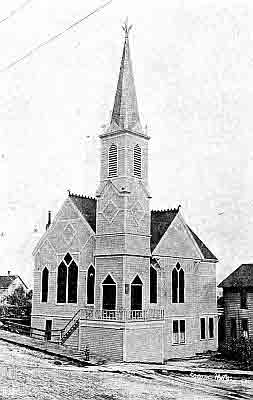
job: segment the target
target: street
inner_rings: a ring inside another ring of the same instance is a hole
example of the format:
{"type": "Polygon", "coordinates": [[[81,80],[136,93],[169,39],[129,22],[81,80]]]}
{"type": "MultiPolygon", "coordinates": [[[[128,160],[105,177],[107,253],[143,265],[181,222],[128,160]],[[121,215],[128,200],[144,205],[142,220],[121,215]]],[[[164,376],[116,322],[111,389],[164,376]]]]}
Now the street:
{"type": "Polygon", "coordinates": [[[143,400],[188,399],[248,399],[253,398],[253,381],[247,380],[216,379],[209,377],[199,377],[194,375],[164,374],[163,368],[156,365],[120,364],[85,367],[79,367],[47,355],[0,341],[0,399],[44,399],[62,400],[67,399],[75,400],[80,399],[139,399],[143,400]]]}

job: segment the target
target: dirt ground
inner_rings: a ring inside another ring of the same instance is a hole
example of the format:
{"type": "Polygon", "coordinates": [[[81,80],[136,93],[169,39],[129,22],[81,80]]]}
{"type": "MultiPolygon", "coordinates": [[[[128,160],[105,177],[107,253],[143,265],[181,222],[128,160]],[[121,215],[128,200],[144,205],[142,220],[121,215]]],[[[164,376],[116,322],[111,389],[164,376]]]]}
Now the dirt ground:
{"type": "Polygon", "coordinates": [[[191,376],[183,376],[175,373],[163,374],[157,366],[147,366],[135,364],[128,365],[123,364],[88,367],[79,367],[67,362],[63,362],[53,357],[0,341],[0,400],[32,399],[47,400],[45,399],[60,400],[69,399],[73,400],[86,399],[106,400],[131,399],[151,400],[184,399],[203,399],[207,400],[216,399],[253,399],[253,381],[242,379],[233,379],[218,380],[211,377],[191,376]]]}

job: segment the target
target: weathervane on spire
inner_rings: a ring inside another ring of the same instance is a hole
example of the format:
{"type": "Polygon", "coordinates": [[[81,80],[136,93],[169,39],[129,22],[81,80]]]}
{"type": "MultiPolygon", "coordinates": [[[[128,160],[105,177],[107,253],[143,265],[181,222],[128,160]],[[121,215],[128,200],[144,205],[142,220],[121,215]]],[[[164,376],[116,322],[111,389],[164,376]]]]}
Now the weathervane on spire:
{"type": "Polygon", "coordinates": [[[122,27],[122,28],[125,33],[125,37],[128,38],[128,35],[130,31],[131,30],[133,25],[129,25],[128,27],[128,16],[125,21],[123,26],[122,27]]]}

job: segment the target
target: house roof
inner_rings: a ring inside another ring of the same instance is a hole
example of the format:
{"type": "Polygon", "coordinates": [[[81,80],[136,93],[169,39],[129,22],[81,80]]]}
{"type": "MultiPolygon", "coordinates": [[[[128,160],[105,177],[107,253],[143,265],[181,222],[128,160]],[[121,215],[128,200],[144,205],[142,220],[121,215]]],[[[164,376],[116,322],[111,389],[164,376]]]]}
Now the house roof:
{"type": "Polygon", "coordinates": [[[91,197],[84,196],[75,194],[69,192],[69,196],[78,209],[85,218],[90,225],[94,232],[96,231],[96,199],[91,197]]]}
{"type": "Polygon", "coordinates": [[[207,247],[195,233],[196,232],[193,232],[191,228],[187,225],[187,226],[191,233],[202,254],[204,258],[204,259],[209,260],[214,260],[218,261],[218,259],[216,257],[207,247]]]}
{"type": "Polygon", "coordinates": [[[176,209],[171,209],[159,211],[153,210],[151,212],[151,252],[153,251],[171,224],[175,217],[178,213],[179,209],[179,207],[176,209]]]}
{"type": "Polygon", "coordinates": [[[28,288],[27,286],[19,276],[20,275],[7,275],[3,276],[0,276],[0,289],[8,289],[8,288],[15,279],[19,278],[26,288],[28,288]]]}
{"type": "Polygon", "coordinates": [[[253,264],[242,264],[218,285],[218,287],[228,288],[231,287],[253,287],[253,264]]]}

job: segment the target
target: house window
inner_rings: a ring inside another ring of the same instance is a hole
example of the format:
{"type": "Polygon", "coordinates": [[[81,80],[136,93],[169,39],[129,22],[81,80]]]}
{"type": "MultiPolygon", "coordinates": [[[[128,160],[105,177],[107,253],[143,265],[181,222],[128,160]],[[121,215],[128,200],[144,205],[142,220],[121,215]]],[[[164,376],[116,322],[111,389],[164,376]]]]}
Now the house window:
{"type": "Polygon", "coordinates": [[[58,268],[57,283],[57,303],[77,303],[78,276],[78,268],[76,264],[71,255],[67,253],[58,268]]]}
{"type": "Polygon", "coordinates": [[[111,275],[107,275],[107,276],[103,282],[102,281],[103,293],[103,310],[115,310],[116,306],[116,282],[112,279],[111,275]]]}
{"type": "Polygon", "coordinates": [[[234,339],[237,337],[237,331],[236,322],[236,318],[231,318],[230,321],[230,328],[231,338],[234,339]]]}
{"type": "Polygon", "coordinates": [[[157,273],[156,269],[152,266],[150,266],[150,303],[157,303],[157,273]]]}
{"type": "Polygon", "coordinates": [[[108,167],[109,173],[109,177],[112,177],[117,176],[118,172],[118,155],[117,146],[114,144],[112,144],[109,149],[108,160],[109,158],[109,169],[108,167]]]}
{"type": "Polygon", "coordinates": [[[245,309],[249,308],[247,306],[247,291],[244,287],[242,290],[241,288],[240,295],[240,307],[241,309],[245,309]]]}
{"type": "Polygon", "coordinates": [[[134,176],[141,178],[141,149],[139,145],[137,144],[134,148],[134,176]]]}
{"type": "Polygon", "coordinates": [[[200,337],[201,339],[205,339],[206,337],[205,322],[205,318],[200,318],[200,337]]]}
{"type": "Polygon", "coordinates": [[[209,337],[210,339],[214,338],[214,319],[215,318],[211,317],[209,319],[209,337]]]}
{"type": "Polygon", "coordinates": [[[95,268],[91,265],[88,270],[87,281],[87,304],[94,304],[94,297],[95,279],[95,268]]]}
{"type": "Polygon", "coordinates": [[[184,289],[185,285],[184,278],[184,272],[179,263],[178,262],[176,266],[172,271],[172,303],[184,303],[184,289]]]}
{"type": "Polygon", "coordinates": [[[173,320],[173,344],[184,344],[185,342],[185,320],[173,320]]]}
{"type": "Polygon", "coordinates": [[[42,272],[42,292],[41,301],[43,302],[47,302],[48,298],[48,277],[49,273],[47,267],[45,267],[42,272]]]}
{"type": "Polygon", "coordinates": [[[243,318],[241,321],[242,333],[242,335],[246,338],[248,338],[248,319],[243,318]]]}

